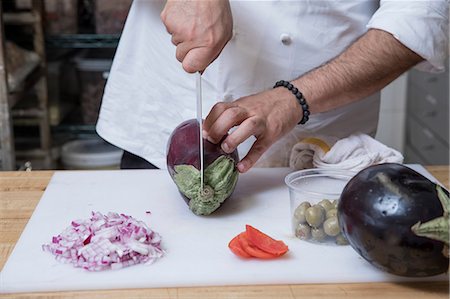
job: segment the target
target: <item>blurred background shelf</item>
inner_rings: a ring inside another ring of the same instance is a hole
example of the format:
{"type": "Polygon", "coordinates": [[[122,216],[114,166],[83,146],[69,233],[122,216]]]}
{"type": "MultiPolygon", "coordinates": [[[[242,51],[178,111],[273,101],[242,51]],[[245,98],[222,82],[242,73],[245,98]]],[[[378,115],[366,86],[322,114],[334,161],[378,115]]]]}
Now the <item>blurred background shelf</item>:
{"type": "Polygon", "coordinates": [[[25,118],[33,122],[38,129],[38,143],[32,150],[40,154],[32,157],[38,159],[43,168],[51,169],[54,165],[54,160],[51,149],[50,125],[48,115],[48,99],[45,46],[44,41],[44,30],[43,19],[44,9],[42,1],[32,0],[27,10],[10,10],[3,12],[4,7],[8,8],[8,3],[2,0],[0,10],[1,25],[0,40],[0,67],[2,71],[0,75],[0,119],[2,127],[0,134],[0,144],[1,154],[0,161],[1,169],[12,170],[19,168],[21,153],[16,149],[14,129],[16,123],[25,118]],[[24,31],[28,33],[28,40],[15,40],[8,37],[11,28],[25,27],[24,31]],[[31,97],[35,99],[33,106],[19,108],[20,103],[31,97]]]}
{"type": "Polygon", "coordinates": [[[54,35],[46,37],[46,46],[50,48],[62,48],[81,49],[92,48],[90,49],[101,48],[116,48],[118,44],[120,38],[120,34],[68,34],[64,35],[54,35]]]}
{"type": "Polygon", "coordinates": [[[36,169],[60,169],[61,165],[61,153],[64,146],[72,141],[99,138],[95,130],[103,91],[112,61],[132,0],[2,0],[1,5],[1,23],[3,35],[1,35],[0,68],[6,65],[6,50],[12,45],[16,48],[9,53],[23,52],[34,57],[22,65],[20,70],[15,73],[14,82],[8,84],[7,79],[11,79],[11,72],[6,66],[0,74],[0,120],[1,124],[0,143],[0,170],[6,170],[31,168],[36,169]]]}
{"type": "Polygon", "coordinates": [[[12,106],[22,98],[27,91],[37,84],[37,83],[45,74],[45,70],[39,62],[35,64],[28,66],[26,70],[12,83],[8,82],[8,90],[10,94],[11,106],[12,106]]]}
{"type": "Polygon", "coordinates": [[[32,12],[18,12],[14,13],[4,13],[3,15],[4,23],[10,25],[28,25],[40,22],[40,18],[37,16],[32,12]]]}
{"type": "Polygon", "coordinates": [[[415,70],[409,71],[408,84],[408,96],[406,124],[406,138],[405,143],[406,161],[431,165],[448,165],[450,152],[449,139],[449,72],[448,69],[444,72],[440,73],[426,73],[415,70]]]}

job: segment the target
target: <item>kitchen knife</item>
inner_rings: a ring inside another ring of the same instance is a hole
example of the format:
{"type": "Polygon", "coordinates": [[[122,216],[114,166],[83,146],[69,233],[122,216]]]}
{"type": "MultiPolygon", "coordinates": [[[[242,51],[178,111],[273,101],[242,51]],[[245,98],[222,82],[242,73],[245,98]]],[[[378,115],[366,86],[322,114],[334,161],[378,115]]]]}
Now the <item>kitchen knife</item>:
{"type": "Polygon", "coordinates": [[[202,114],[202,80],[201,73],[197,71],[196,76],[196,85],[197,107],[197,120],[199,124],[199,143],[200,165],[200,172],[201,186],[201,190],[203,190],[204,184],[204,160],[203,139],[203,135],[202,114]]]}

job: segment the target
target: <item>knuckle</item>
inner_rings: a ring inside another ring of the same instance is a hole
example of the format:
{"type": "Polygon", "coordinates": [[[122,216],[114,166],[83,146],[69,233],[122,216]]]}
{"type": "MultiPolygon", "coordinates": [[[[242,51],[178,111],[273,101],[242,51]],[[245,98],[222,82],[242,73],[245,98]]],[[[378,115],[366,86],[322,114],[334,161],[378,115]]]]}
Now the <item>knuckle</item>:
{"type": "Polygon", "coordinates": [[[217,103],[213,106],[213,110],[218,111],[223,111],[227,108],[227,104],[223,102],[219,102],[217,103]]]}
{"type": "Polygon", "coordinates": [[[235,121],[240,120],[243,115],[244,114],[241,108],[237,107],[230,107],[224,112],[226,113],[228,118],[229,118],[233,121],[235,121]]]}
{"type": "Polygon", "coordinates": [[[233,134],[229,135],[228,136],[225,140],[229,147],[229,148],[233,150],[238,146],[238,142],[237,138],[235,138],[233,134]]]}
{"type": "Polygon", "coordinates": [[[254,129],[259,127],[261,123],[261,120],[260,119],[255,117],[256,118],[250,118],[248,123],[249,127],[254,129]]]}
{"type": "Polygon", "coordinates": [[[180,29],[179,27],[177,32],[182,36],[184,42],[185,41],[193,44],[197,47],[199,46],[198,43],[198,35],[194,27],[182,27],[180,29]]]}
{"type": "Polygon", "coordinates": [[[217,39],[214,34],[209,34],[205,36],[204,43],[207,48],[215,48],[217,44],[217,39]]]}
{"type": "Polygon", "coordinates": [[[275,136],[280,136],[282,133],[284,129],[284,127],[281,123],[277,122],[270,124],[270,135],[275,136]]]}
{"type": "Polygon", "coordinates": [[[248,119],[248,124],[247,124],[252,131],[264,132],[265,130],[265,122],[262,118],[258,117],[253,117],[248,119]]]}

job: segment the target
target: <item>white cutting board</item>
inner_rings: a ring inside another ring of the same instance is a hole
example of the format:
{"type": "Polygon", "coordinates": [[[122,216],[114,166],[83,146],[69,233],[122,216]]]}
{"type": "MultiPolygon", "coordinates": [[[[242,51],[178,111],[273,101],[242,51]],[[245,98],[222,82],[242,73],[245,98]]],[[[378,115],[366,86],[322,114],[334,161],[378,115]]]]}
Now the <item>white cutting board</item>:
{"type": "MultiPolygon", "coordinates": [[[[241,176],[233,197],[216,213],[207,217],[196,216],[191,213],[165,170],[101,171],[56,172],[1,273],[0,292],[23,292],[131,288],[274,284],[376,282],[389,281],[415,281],[411,279],[395,276],[379,271],[364,260],[349,246],[327,246],[308,243],[294,238],[290,230],[289,194],[283,178],[291,170],[284,168],[274,169],[255,169],[241,176]],[[51,254],[42,251],[41,245],[50,242],[53,235],[59,234],[73,219],[88,218],[92,210],[106,213],[110,211],[125,213],[144,221],[153,229],[162,235],[166,256],[151,265],[138,265],[123,269],[100,272],[90,272],[57,262],[51,254]],[[245,224],[251,224],[277,239],[282,239],[290,248],[290,252],[279,260],[243,260],[232,254],[227,246],[232,237],[245,229],[245,224]]],[[[446,280],[445,275],[419,280],[446,280]]],[[[420,172],[426,173],[425,169],[415,166],[420,172]]]]}

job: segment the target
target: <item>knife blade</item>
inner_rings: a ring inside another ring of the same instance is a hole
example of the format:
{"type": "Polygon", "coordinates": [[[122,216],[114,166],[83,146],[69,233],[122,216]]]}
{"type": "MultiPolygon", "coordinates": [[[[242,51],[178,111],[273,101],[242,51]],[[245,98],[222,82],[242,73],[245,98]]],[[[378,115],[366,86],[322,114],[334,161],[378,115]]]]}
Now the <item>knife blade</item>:
{"type": "Polygon", "coordinates": [[[197,71],[196,76],[196,85],[197,107],[197,119],[199,126],[199,144],[200,166],[200,178],[201,190],[205,189],[204,188],[204,160],[203,139],[203,135],[202,114],[202,80],[201,73],[197,71]]]}

